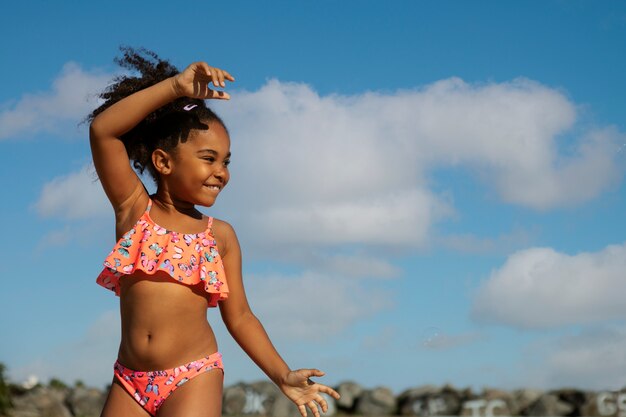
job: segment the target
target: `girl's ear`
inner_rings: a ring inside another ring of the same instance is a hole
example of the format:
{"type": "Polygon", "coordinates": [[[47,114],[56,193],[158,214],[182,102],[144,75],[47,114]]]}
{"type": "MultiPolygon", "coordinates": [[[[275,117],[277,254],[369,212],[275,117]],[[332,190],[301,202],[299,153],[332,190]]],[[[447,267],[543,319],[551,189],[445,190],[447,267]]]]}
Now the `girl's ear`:
{"type": "Polygon", "coordinates": [[[157,172],[162,175],[167,175],[171,172],[172,168],[172,158],[168,153],[161,149],[155,149],[152,154],[152,162],[157,172]]]}

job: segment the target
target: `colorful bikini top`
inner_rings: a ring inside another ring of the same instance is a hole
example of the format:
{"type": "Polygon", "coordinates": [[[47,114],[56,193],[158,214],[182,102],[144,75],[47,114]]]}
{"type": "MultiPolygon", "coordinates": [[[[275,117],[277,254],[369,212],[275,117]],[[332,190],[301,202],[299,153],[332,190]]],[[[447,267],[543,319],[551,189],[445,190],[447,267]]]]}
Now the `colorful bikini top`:
{"type": "Polygon", "coordinates": [[[154,222],[149,215],[153,200],[149,199],[147,208],[139,220],[117,243],[104,262],[104,268],[95,281],[100,285],[115,292],[118,297],[120,293],[119,279],[124,275],[129,275],[139,270],[151,275],[163,270],[174,280],[187,285],[193,285],[204,283],[204,289],[208,295],[207,299],[209,307],[215,307],[218,301],[228,298],[228,289],[222,261],[211,228],[214,219],[209,216],[207,228],[203,233],[187,234],[165,229],[154,222]]]}

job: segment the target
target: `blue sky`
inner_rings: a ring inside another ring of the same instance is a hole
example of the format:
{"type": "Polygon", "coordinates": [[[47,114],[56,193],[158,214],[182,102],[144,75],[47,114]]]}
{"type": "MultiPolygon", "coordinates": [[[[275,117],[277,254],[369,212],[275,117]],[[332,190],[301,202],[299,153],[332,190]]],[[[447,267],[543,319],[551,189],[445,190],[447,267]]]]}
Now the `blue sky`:
{"type": "MultiPolygon", "coordinates": [[[[91,169],[84,117],[96,103],[93,96],[120,70],[112,63],[120,45],[146,46],[181,68],[200,58],[235,75],[229,103],[210,103],[226,121],[232,134],[232,180],[216,205],[205,212],[233,223],[243,244],[245,281],[253,307],[291,367],[318,367],[326,371],[328,384],[353,379],[369,387],[385,385],[397,392],[414,385],[450,383],[457,386],[617,389],[625,385],[626,311],[621,295],[626,289],[626,191],[623,178],[626,167],[626,58],[626,6],[620,2],[564,1],[522,2],[399,1],[241,2],[108,2],[104,5],[25,1],[9,4],[0,18],[2,54],[0,101],[0,179],[5,195],[0,206],[5,231],[0,356],[15,382],[34,374],[43,381],[53,376],[101,386],[109,382],[119,340],[117,299],[94,283],[114,239],[112,215],[91,169]]],[[[214,309],[208,313],[226,360],[226,384],[263,377],[228,336],[214,309]]]]}

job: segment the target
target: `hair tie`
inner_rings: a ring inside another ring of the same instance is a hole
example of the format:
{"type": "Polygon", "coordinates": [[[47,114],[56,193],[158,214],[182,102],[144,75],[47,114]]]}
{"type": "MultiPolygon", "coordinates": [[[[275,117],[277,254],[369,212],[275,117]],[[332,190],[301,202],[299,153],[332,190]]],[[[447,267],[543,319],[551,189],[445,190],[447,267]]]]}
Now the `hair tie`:
{"type": "Polygon", "coordinates": [[[183,110],[188,111],[192,110],[193,109],[199,105],[195,104],[188,104],[183,107],[183,110]]]}

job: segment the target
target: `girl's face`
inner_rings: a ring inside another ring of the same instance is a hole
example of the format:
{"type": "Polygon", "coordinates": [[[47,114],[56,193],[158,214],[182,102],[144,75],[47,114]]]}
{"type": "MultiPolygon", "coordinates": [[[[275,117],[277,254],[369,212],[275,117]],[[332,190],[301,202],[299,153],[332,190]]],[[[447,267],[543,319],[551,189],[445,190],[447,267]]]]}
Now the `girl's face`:
{"type": "Polygon", "coordinates": [[[172,166],[170,174],[163,178],[167,183],[168,189],[171,196],[179,200],[208,207],[213,205],[218,195],[228,182],[230,177],[228,166],[230,159],[230,140],[228,134],[222,125],[217,122],[209,122],[209,130],[194,130],[190,132],[189,139],[184,143],[179,143],[171,159],[172,166]]]}

